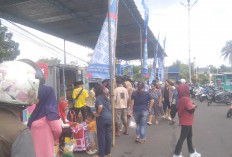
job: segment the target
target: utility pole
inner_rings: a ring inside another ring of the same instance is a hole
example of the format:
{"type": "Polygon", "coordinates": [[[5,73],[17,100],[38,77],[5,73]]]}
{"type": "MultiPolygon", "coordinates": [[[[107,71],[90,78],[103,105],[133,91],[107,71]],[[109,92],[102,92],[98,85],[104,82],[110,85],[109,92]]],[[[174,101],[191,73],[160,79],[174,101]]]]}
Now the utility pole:
{"type": "Polygon", "coordinates": [[[65,89],[63,89],[65,100],[66,102],[66,87],[65,74],[66,58],[66,49],[65,38],[64,41],[64,51],[63,49],[64,53],[64,65],[62,73],[63,71],[63,88],[65,89]]]}
{"type": "Polygon", "coordinates": [[[189,54],[189,78],[190,84],[192,82],[191,77],[191,46],[190,42],[191,44],[190,39],[191,39],[190,36],[190,14],[192,7],[196,4],[198,0],[197,0],[192,4],[189,2],[192,0],[187,0],[187,4],[183,4],[185,3],[180,2],[183,6],[187,8],[188,12],[188,40],[189,44],[188,42],[189,54]]]}
{"type": "Polygon", "coordinates": [[[209,68],[209,85],[211,81],[210,72],[210,66],[209,68]]]}

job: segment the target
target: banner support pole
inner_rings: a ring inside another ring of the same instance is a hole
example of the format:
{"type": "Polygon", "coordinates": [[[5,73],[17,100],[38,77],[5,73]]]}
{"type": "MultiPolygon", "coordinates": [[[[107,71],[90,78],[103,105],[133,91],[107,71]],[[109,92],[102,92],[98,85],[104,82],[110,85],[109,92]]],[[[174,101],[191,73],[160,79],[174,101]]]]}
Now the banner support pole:
{"type": "Polygon", "coordinates": [[[66,58],[66,47],[65,38],[64,40],[64,66],[62,70],[63,75],[62,73],[63,77],[63,88],[65,89],[63,89],[65,101],[66,101],[66,91],[65,78],[65,72],[66,58]]]}
{"type": "Polygon", "coordinates": [[[142,38],[143,40],[142,35],[142,30],[140,27],[140,54],[141,68],[141,81],[143,82],[144,81],[143,68],[143,42],[142,38]]]}

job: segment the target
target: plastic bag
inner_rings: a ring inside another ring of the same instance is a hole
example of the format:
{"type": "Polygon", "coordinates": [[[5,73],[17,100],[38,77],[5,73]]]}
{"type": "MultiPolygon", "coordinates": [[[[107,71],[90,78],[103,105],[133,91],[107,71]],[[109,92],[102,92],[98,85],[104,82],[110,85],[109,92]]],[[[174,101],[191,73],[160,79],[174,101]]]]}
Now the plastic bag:
{"type": "Polygon", "coordinates": [[[130,129],[131,128],[136,128],[136,124],[135,120],[133,116],[131,116],[129,124],[130,129]]]}
{"type": "Polygon", "coordinates": [[[54,152],[53,157],[59,157],[59,144],[55,144],[54,148],[54,152]]]}
{"type": "Polygon", "coordinates": [[[75,146],[75,140],[73,139],[71,139],[67,137],[65,137],[65,142],[64,153],[68,153],[66,154],[71,153],[73,153],[75,146]]]}

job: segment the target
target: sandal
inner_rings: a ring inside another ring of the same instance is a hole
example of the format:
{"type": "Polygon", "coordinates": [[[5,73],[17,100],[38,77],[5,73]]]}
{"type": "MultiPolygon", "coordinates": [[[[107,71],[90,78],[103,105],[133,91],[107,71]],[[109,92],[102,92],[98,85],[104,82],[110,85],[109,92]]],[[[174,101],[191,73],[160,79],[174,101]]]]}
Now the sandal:
{"type": "Polygon", "coordinates": [[[122,133],[125,135],[129,135],[130,134],[126,132],[122,133]]]}
{"type": "Polygon", "coordinates": [[[140,144],[144,144],[145,142],[145,140],[140,140],[140,144]]]}
{"type": "Polygon", "coordinates": [[[140,138],[138,136],[135,140],[136,143],[140,142],[140,138]]]}
{"type": "Polygon", "coordinates": [[[152,125],[152,123],[151,122],[147,122],[148,125],[152,125]]]}

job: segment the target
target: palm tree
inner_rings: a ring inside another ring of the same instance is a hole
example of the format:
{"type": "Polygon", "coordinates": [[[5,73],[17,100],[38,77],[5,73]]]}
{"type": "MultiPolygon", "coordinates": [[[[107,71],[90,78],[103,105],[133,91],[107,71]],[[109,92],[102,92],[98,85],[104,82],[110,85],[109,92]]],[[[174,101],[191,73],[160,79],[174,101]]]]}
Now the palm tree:
{"type": "Polygon", "coordinates": [[[224,57],[224,61],[225,60],[229,59],[229,62],[231,65],[232,68],[232,40],[229,41],[227,41],[225,46],[223,47],[221,51],[222,55],[220,55],[224,57]]]}

